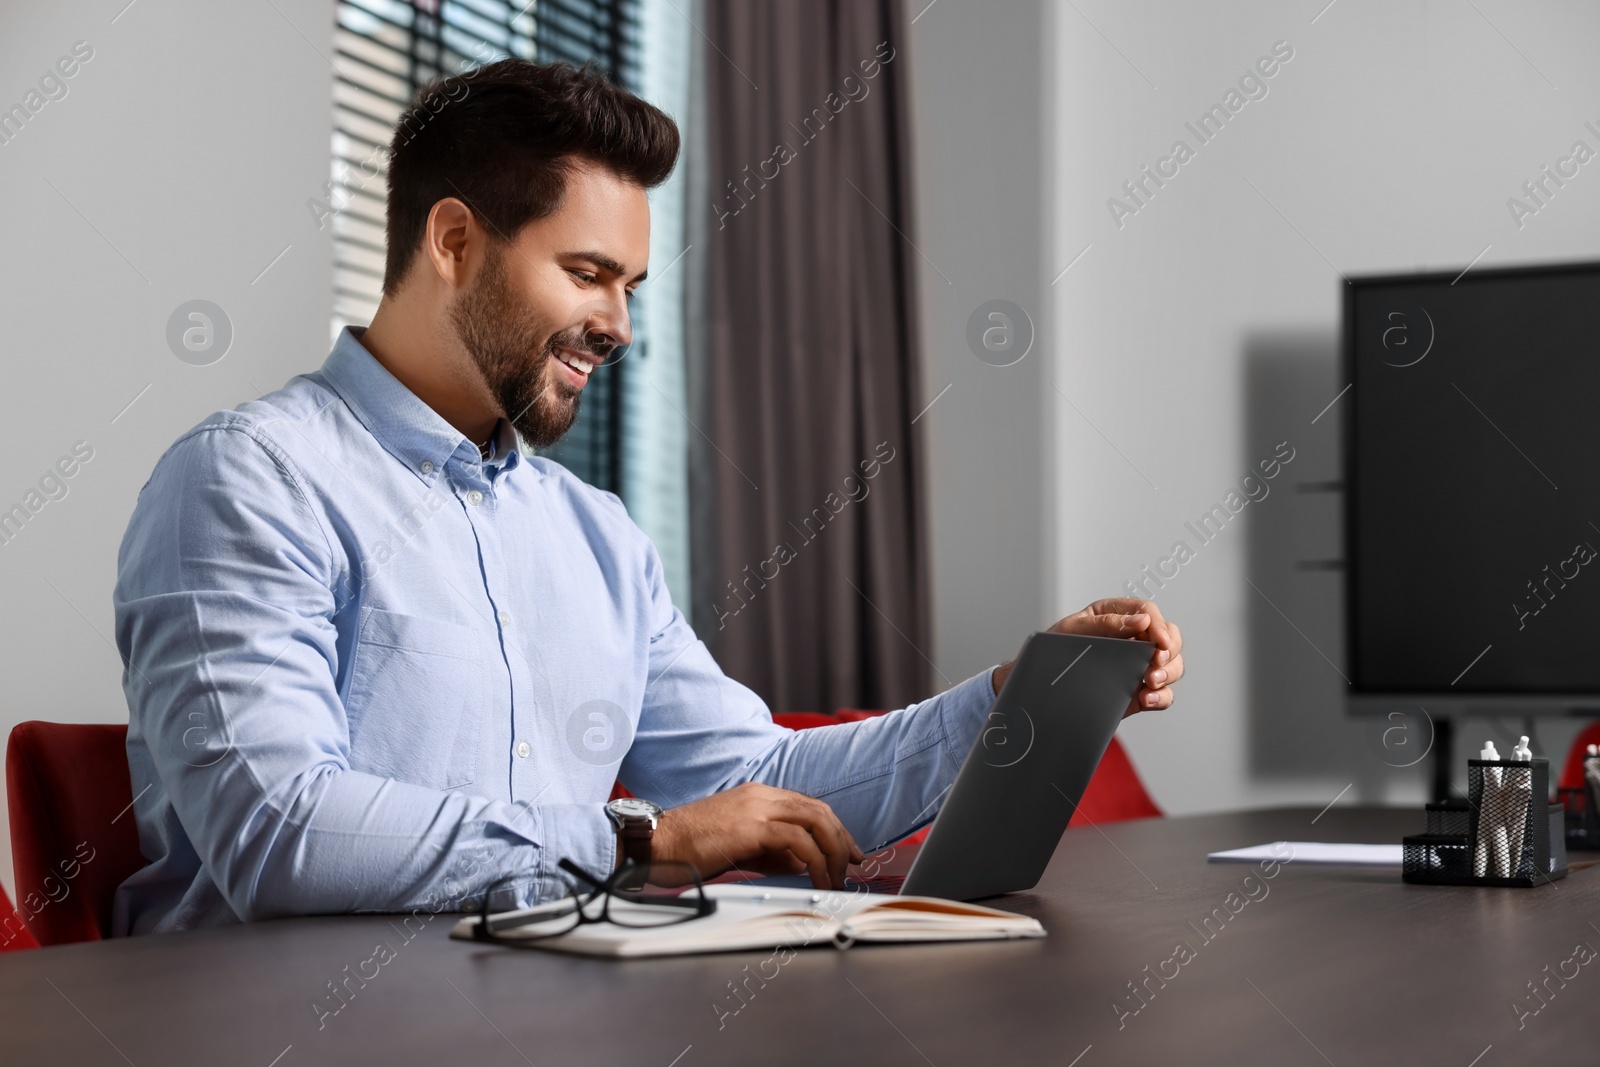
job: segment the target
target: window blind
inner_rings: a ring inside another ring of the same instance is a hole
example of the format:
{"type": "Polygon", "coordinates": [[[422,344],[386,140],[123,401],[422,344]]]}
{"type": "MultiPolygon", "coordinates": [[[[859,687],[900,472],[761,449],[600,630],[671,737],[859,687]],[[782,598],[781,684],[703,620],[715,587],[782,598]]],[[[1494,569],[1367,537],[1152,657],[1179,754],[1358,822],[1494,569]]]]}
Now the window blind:
{"type": "Polygon", "coordinates": [[[634,303],[635,350],[623,378],[623,498],[635,522],[651,536],[661,557],[667,584],[675,602],[689,615],[690,573],[688,462],[692,427],[686,375],[686,300],[691,260],[687,197],[689,160],[690,69],[699,14],[695,0],[640,0],[642,35],[640,95],[678,121],[684,145],[677,168],[664,184],[651,192],[650,278],[638,288],[634,303]]]}

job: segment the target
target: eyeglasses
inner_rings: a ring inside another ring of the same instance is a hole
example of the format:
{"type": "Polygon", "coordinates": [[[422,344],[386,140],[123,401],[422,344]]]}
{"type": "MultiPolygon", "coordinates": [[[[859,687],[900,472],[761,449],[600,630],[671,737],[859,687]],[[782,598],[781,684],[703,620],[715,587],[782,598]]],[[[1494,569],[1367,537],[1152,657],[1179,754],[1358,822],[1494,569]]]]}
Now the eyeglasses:
{"type": "Polygon", "coordinates": [[[561,902],[518,911],[492,913],[490,904],[498,891],[524,881],[527,876],[514,876],[497,881],[487,888],[478,911],[479,922],[473,926],[473,939],[517,947],[528,947],[531,943],[566,934],[585,924],[609,922],[622,927],[649,928],[674,925],[715,913],[717,901],[707,897],[698,871],[690,864],[675,862],[636,863],[629,859],[608,878],[599,879],[565,857],[558,863],[561,869],[594,889],[584,895],[575,884],[561,902]]]}

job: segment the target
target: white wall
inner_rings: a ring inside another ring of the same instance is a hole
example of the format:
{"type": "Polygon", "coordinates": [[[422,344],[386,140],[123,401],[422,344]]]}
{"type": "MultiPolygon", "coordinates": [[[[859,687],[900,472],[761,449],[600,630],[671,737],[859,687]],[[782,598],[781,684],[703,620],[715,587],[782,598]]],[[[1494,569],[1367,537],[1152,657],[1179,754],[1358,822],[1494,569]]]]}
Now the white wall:
{"type": "Polygon", "coordinates": [[[934,665],[934,684],[939,690],[1015,653],[1026,635],[1063,615],[1053,592],[1053,450],[1049,394],[1052,315],[1038,265],[1055,251],[1047,223],[1048,99],[1045,93],[1045,11],[1036,3],[985,4],[976,0],[907,0],[908,30],[894,60],[908,68],[916,223],[909,234],[921,301],[923,395],[916,427],[922,436],[932,574],[933,646],[923,651],[934,665]],[[966,340],[967,322],[981,305],[1002,299],[1022,308],[1035,333],[1032,349],[1018,363],[1002,367],[979,359],[966,340]]]}
{"type": "MultiPolygon", "coordinates": [[[[963,663],[963,648],[1014,643],[1033,605],[1007,599],[1022,577],[1054,570],[1052,611],[1117,593],[1281,440],[1296,448],[1296,460],[1157,596],[1185,633],[1188,670],[1179,710],[1128,720],[1120,733],[1160,805],[1175,813],[1296,801],[1322,805],[1353,783],[1343,802],[1420,799],[1420,772],[1388,768],[1342,711],[1342,659],[1337,574],[1295,571],[1294,561],[1338,556],[1337,498],[1295,489],[1336,475],[1337,419],[1312,420],[1343,386],[1335,367],[1341,275],[1462,267],[1489,245],[1480,266],[1600,256],[1600,164],[1584,168],[1541,213],[1517,229],[1505,201],[1580,138],[1600,149],[1584,120],[1600,123],[1600,76],[1589,53],[1600,34],[1600,8],[1581,2],[1437,2],[1157,3],[1076,0],[1075,6],[940,0],[912,28],[924,76],[915,87],[924,178],[920,243],[943,268],[1007,278],[1034,272],[1050,302],[1038,357],[1055,473],[989,446],[1012,412],[996,398],[966,419],[926,419],[938,468],[935,543],[963,542],[962,554],[937,554],[939,656],[963,663]],[[1044,559],[1007,551],[1015,535],[1004,514],[962,516],[963,502],[1037,493],[1053,501],[1055,533],[1044,559]],[[1295,54],[1212,142],[1201,147],[1183,123],[1195,120],[1281,39],[1295,54]],[[1119,229],[1105,202],[1183,137],[1196,156],[1119,229]],[[1032,137],[1046,149],[1038,198],[1018,199],[1013,167],[1031,164],[1032,137]],[[991,67],[1042,71],[1044,108],[991,67]],[[993,592],[971,588],[971,567],[996,576],[993,592]],[[993,554],[967,555],[985,523],[993,554]],[[1003,639],[990,635],[990,622],[1010,609],[1003,639]],[[1089,251],[1056,284],[1050,281],[1088,245],[1089,251]]],[[[946,308],[925,308],[931,363],[961,349],[946,308]]],[[[1547,752],[1561,757],[1570,728],[1541,726],[1547,752]]]]}
{"type": "MultiPolygon", "coordinates": [[[[332,248],[304,205],[327,177],[329,167],[331,6],[324,0],[277,0],[272,4],[114,2],[6,5],[0,16],[0,107],[17,103],[76,41],[86,41],[94,54],[67,82],[67,96],[46,103],[0,151],[0,189],[5,237],[0,272],[4,389],[0,393],[0,512],[24,501],[50,466],[81,440],[94,456],[0,551],[0,731],[30,719],[76,722],[126,722],[110,609],[117,547],[138,492],[157,458],[176,436],[210,412],[267,392],[326,358],[332,248]],[[210,367],[181,362],[167,347],[166,320],[177,305],[200,297],[220,305],[233,325],[232,349],[210,367]]],[[[0,812],[0,874],[11,892],[9,822],[0,812]]]]}

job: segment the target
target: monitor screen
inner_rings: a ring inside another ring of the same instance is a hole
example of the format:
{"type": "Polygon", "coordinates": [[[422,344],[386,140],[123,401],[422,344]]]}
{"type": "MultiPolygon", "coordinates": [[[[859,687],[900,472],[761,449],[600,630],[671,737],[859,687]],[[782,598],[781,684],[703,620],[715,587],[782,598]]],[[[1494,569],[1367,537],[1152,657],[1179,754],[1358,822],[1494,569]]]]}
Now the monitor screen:
{"type": "Polygon", "coordinates": [[[1455,696],[1600,695],[1600,343],[1600,263],[1567,266],[1349,280],[1345,296],[1344,343],[1351,390],[1346,398],[1347,607],[1352,691],[1364,695],[1447,694],[1455,696]]]}

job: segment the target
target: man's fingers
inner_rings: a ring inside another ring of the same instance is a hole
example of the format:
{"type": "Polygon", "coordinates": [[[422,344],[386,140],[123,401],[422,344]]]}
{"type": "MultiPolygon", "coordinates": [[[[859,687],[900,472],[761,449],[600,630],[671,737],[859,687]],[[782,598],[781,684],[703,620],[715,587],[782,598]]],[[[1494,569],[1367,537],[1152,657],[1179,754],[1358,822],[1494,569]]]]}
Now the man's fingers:
{"type": "Polygon", "coordinates": [[[1177,653],[1178,641],[1175,629],[1166,621],[1156,602],[1137,598],[1120,597],[1101,600],[1090,605],[1085,611],[1094,615],[1124,616],[1145,614],[1150,620],[1143,637],[1167,653],[1167,659],[1177,653]]]}
{"type": "Polygon", "coordinates": [[[861,854],[853,839],[828,806],[824,803],[802,795],[795,795],[790,806],[783,817],[789,821],[802,825],[825,855],[828,871],[833,880],[834,887],[842,887],[846,870],[850,862],[857,860],[861,854]]]}
{"type": "Polygon", "coordinates": [[[1124,713],[1124,717],[1139,712],[1145,711],[1160,710],[1170,705],[1172,691],[1167,689],[1153,690],[1141,687],[1124,713]]]}
{"type": "Polygon", "coordinates": [[[1159,659],[1164,652],[1168,658],[1177,650],[1171,631],[1171,624],[1152,611],[1150,615],[1150,624],[1142,637],[1156,646],[1160,651],[1154,654],[1159,659]]]}
{"type": "MultiPolygon", "coordinates": [[[[1158,651],[1153,655],[1157,666],[1163,666],[1180,652],[1181,644],[1181,637],[1175,624],[1160,617],[1156,611],[1151,626],[1145,637],[1158,647],[1158,651]]],[[[1154,609],[1153,603],[1150,607],[1154,609]]]]}
{"type": "Polygon", "coordinates": [[[765,822],[761,840],[762,847],[766,849],[787,849],[806,865],[814,887],[820,889],[843,888],[842,873],[836,881],[832,879],[828,864],[812,835],[806,830],[795,823],[780,821],[765,822]]]}
{"type": "Polygon", "coordinates": [[[1175,691],[1168,684],[1153,688],[1142,684],[1135,695],[1131,706],[1133,710],[1143,711],[1148,710],[1162,710],[1171,706],[1175,698],[1175,691]]]}
{"type": "Polygon", "coordinates": [[[1151,625],[1151,616],[1143,612],[1126,614],[1113,614],[1095,617],[1097,621],[1104,621],[1107,627],[1104,632],[1106,636],[1133,638],[1145,633],[1151,625]]]}
{"type": "Polygon", "coordinates": [[[1087,610],[1094,614],[1126,615],[1137,614],[1149,615],[1154,625],[1165,626],[1166,620],[1158,605],[1153,601],[1136,598],[1121,597],[1104,599],[1093,603],[1087,610]]]}
{"type": "MultiPolygon", "coordinates": [[[[1148,613],[1156,607],[1153,602],[1133,597],[1114,597],[1095,601],[1087,610],[1095,614],[1117,614],[1148,613]]],[[[1159,616],[1159,609],[1154,612],[1159,616]]]]}
{"type": "Polygon", "coordinates": [[[1135,636],[1144,631],[1150,624],[1150,615],[1141,613],[1127,615],[1115,614],[1075,615],[1063,619],[1052,629],[1056,632],[1089,636],[1100,636],[1126,638],[1135,636]]]}
{"type": "Polygon", "coordinates": [[[830,806],[823,801],[807,798],[824,814],[827,825],[831,827],[842,846],[846,859],[846,865],[862,861],[866,857],[851,834],[830,806]]]}
{"type": "Polygon", "coordinates": [[[708,876],[742,864],[774,873],[808,870],[816,888],[842,888],[850,863],[865,860],[865,854],[828,804],[796,792],[753,783],[746,783],[724,792],[667,812],[657,828],[656,851],[661,860],[682,859],[694,863],[708,876]]]}
{"type": "MultiPolygon", "coordinates": [[[[1181,677],[1183,672],[1183,664],[1181,655],[1176,658],[1165,662],[1163,666],[1154,666],[1147,670],[1144,676],[1145,685],[1152,690],[1171,685],[1181,677]]],[[[1162,662],[1157,655],[1156,662],[1162,662]]]]}

